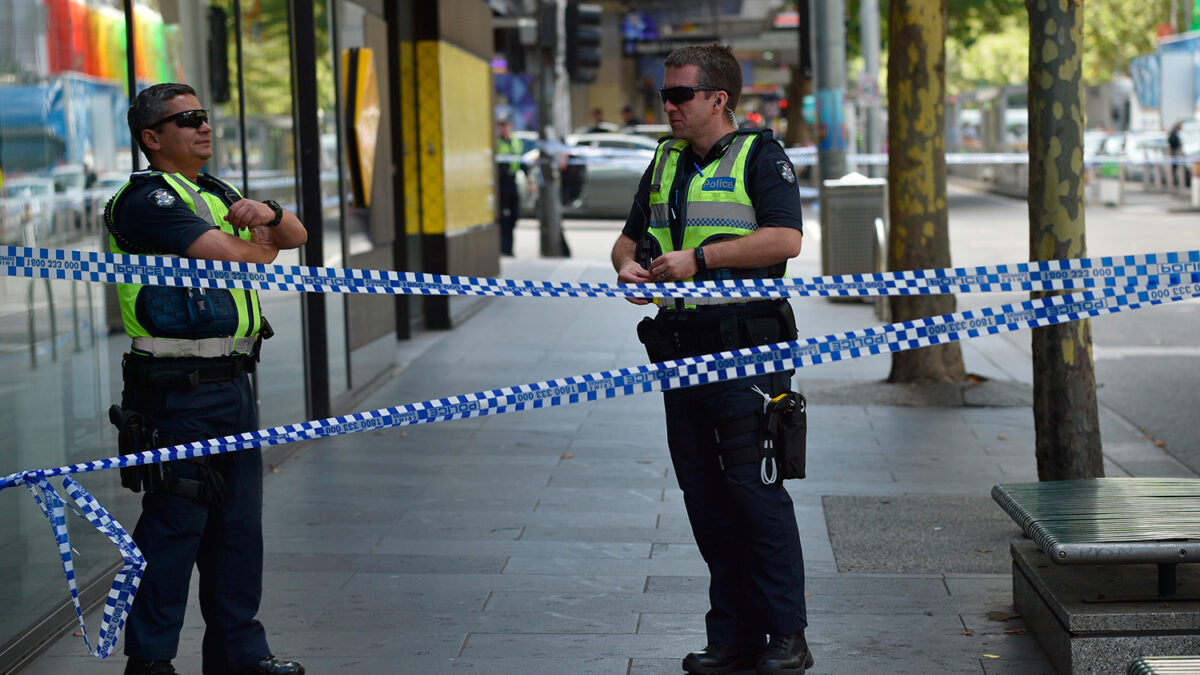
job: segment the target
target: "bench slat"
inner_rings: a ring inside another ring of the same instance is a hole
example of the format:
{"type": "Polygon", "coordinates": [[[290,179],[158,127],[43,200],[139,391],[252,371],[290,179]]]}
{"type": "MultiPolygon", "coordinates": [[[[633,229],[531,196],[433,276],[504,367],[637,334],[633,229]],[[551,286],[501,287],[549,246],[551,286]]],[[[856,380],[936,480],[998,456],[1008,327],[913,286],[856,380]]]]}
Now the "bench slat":
{"type": "Polygon", "coordinates": [[[1160,478],[1104,478],[997,485],[992,490],[993,498],[1051,559],[1063,564],[1200,562],[1200,480],[1160,478]]]}
{"type": "Polygon", "coordinates": [[[1130,664],[1127,671],[1127,675],[1194,675],[1200,672],[1200,657],[1192,656],[1161,656],[1159,657],[1140,657],[1130,664]]]}

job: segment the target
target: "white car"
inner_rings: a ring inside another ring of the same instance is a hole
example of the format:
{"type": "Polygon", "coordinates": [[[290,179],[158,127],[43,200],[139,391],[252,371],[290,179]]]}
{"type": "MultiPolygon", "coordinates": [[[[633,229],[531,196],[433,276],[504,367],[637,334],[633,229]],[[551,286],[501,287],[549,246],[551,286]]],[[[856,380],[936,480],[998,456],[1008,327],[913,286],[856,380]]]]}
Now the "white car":
{"type": "Polygon", "coordinates": [[[53,207],[53,219],[56,233],[66,236],[83,229],[85,222],[85,185],[87,181],[86,168],[81,164],[64,164],[55,167],[50,171],[50,176],[54,183],[56,197],[53,207]]]}
{"type": "Polygon", "coordinates": [[[55,184],[52,178],[37,176],[22,176],[5,179],[0,204],[0,241],[7,245],[37,246],[38,242],[48,240],[53,234],[53,211],[55,199],[55,184]]]}
{"type": "Polygon", "coordinates": [[[612,218],[623,219],[627,217],[642,176],[652,160],[658,144],[656,140],[643,135],[604,132],[569,135],[565,139],[570,159],[568,171],[564,173],[563,189],[564,195],[563,216],[581,218],[612,218]]]}

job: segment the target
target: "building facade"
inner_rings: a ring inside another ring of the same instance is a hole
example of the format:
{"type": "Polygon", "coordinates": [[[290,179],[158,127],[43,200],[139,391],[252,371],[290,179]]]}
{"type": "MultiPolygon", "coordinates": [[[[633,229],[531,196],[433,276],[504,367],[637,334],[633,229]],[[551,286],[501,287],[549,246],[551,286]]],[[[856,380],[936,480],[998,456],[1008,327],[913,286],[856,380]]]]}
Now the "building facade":
{"type": "MultiPolygon", "coordinates": [[[[130,94],[156,82],[177,81],[192,85],[212,114],[215,154],[208,168],[257,200],[273,199],[298,213],[311,234],[305,248],[283,253],[275,264],[382,269],[491,277],[499,272],[498,236],[494,223],[491,102],[492,12],[483,0],[400,1],[383,0],[0,0],[0,245],[91,251],[107,250],[102,207],[133,170],[145,168],[146,159],[135,152],[125,120],[130,94]]],[[[35,280],[0,276],[0,412],[0,473],[59,466],[116,455],[116,439],[106,409],[121,398],[120,359],[127,349],[113,287],[89,282],[35,280]]],[[[263,427],[351,412],[356,401],[394,368],[398,342],[421,330],[452,328],[478,304],[476,299],[261,292],[263,311],[275,329],[255,378],[263,427]]],[[[54,540],[40,509],[23,489],[0,491],[0,592],[8,605],[0,617],[0,673],[16,668],[46,640],[74,621],[54,540]]],[[[112,545],[83,521],[70,522],[77,577],[86,603],[102,598],[120,561],[112,545]]],[[[115,470],[80,474],[77,479],[130,530],[137,521],[139,496],[122,489],[115,470]]],[[[266,454],[268,467],[290,450],[284,446],[266,454]]]]}

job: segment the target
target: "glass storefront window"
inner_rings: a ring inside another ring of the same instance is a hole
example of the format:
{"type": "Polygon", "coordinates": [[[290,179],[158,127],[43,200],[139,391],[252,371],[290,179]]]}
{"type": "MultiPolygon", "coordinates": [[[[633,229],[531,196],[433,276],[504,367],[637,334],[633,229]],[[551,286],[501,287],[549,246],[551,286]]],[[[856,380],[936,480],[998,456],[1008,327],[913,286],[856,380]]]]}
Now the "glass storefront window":
{"type": "MultiPolygon", "coordinates": [[[[135,168],[146,168],[146,158],[134,155],[125,116],[128,108],[126,15],[117,0],[0,0],[12,40],[0,40],[0,244],[92,251],[107,250],[103,207],[135,168]]],[[[114,289],[103,284],[0,276],[0,429],[0,475],[108,457],[118,452],[107,408],[121,399],[120,360],[130,344],[121,327],[114,289]]],[[[132,19],[136,35],[134,64],[138,88],[165,81],[188,82],[213,113],[215,156],[207,170],[227,179],[256,200],[274,199],[292,210],[297,202],[287,3],[242,3],[241,34],[235,28],[232,2],[135,1],[132,19]],[[213,4],[228,13],[230,101],[216,102],[207,61],[208,11],[213,4]],[[240,40],[245,71],[237,71],[235,54],[240,40]]],[[[49,524],[25,489],[0,491],[0,590],[7,604],[0,616],[0,650],[69,598],[49,524]]],[[[266,344],[257,377],[261,426],[268,427],[306,419],[300,294],[263,292],[262,305],[278,336],[266,344]]],[[[342,255],[337,179],[335,101],[325,2],[318,2],[318,45],[328,57],[319,65],[324,126],[321,148],[330,155],[322,164],[327,256],[339,265],[342,255]]],[[[120,563],[116,549],[87,523],[68,515],[78,581],[83,587],[120,563]]],[[[121,488],[117,471],[96,471],[77,478],[130,532],[138,520],[140,496],[121,488]]],[[[328,297],[333,395],[348,387],[341,295],[328,297]]],[[[300,265],[299,251],[281,253],[277,264],[300,265]]]]}

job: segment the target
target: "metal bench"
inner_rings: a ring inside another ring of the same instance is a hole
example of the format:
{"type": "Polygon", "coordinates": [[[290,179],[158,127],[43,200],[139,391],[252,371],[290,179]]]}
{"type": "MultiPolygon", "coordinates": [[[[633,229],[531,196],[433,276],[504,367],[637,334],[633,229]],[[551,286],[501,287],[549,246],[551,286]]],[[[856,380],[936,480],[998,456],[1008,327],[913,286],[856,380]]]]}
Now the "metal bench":
{"type": "Polygon", "coordinates": [[[1161,656],[1159,657],[1142,657],[1135,660],[1128,666],[1127,675],[1194,675],[1200,672],[1200,657],[1194,656],[1161,656]]]}
{"type": "MultiPolygon", "coordinates": [[[[996,485],[992,490],[992,497],[1029,536],[1041,551],[1054,562],[1065,565],[1076,565],[1155,563],[1158,567],[1158,597],[1141,599],[1183,599],[1176,596],[1177,564],[1200,561],[1200,479],[1136,478],[1091,479],[996,485]]],[[[1105,598],[1128,601],[1133,598],[1105,598]]]]}

